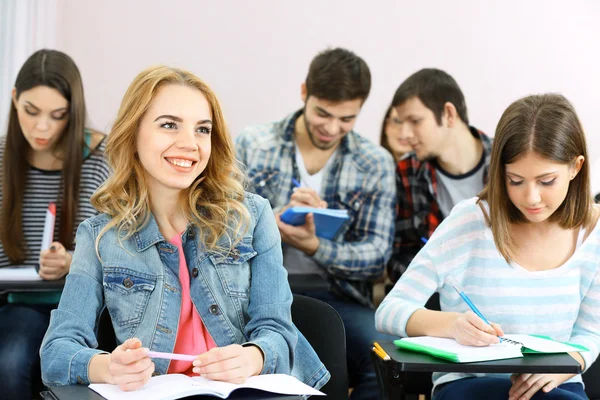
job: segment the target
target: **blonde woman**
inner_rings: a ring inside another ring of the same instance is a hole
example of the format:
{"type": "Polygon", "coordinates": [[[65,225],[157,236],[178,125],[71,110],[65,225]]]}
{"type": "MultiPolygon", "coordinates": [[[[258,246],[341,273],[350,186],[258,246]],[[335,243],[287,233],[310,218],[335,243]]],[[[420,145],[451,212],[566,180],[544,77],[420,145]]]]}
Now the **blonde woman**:
{"type": "Polygon", "coordinates": [[[53,312],[49,328],[41,348],[42,375],[45,384],[53,386],[102,382],[116,384],[123,390],[134,390],[143,386],[153,374],[179,373],[238,383],[253,375],[272,373],[290,374],[318,389],[328,380],[329,374],[308,343],[292,324],[290,310],[292,298],[283,266],[280,238],[273,214],[266,200],[244,191],[220,105],[214,93],[198,78],[186,71],[160,66],[141,71],[127,90],[106,147],[106,157],[114,172],[92,199],[92,203],[103,215],[86,220],[77,231],[77,245],[59,308],[53,312]],[[95,328],[105,305],[109,311],[119,346],[110,354],[96,349],[95,328]],[[193,362],[149,358],[148,350],[198,355],[193,362]]]}

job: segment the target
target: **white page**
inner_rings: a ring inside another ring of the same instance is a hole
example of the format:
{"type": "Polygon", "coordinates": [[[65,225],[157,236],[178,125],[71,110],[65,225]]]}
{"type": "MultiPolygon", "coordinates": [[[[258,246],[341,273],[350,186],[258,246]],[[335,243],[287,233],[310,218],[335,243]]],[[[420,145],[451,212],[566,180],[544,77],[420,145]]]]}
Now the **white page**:
{"type": "Polygon", "coordinates": [[[173,400],[188,396],[202,394],[210,394],[225,398],[234,390],[240,388],[254,388],[276,393],[296,395],[323,395],[323,393],[308,386],[291,376],[280,374],[270,374],[251,377],[243,384],[238,385],[224,382],[211,381],[202,377],[190,377],[180,374],[171,374],[153,377],[144,387],[135,391],[127,392],[122,391],[116,385],[102,384],[92,384],[88,387],[109,400],[173,400]]]}
{"type": "Polygon", "coordinates": [[[400,340],[410,342],[456,354],[461,362],[482,361],[522,357],[520,347],[506,343],[493,344],[488,346],[467,346],[459,344],[456,340],[448,338],[444,338],[425,336],[419,337],[403,338],[400,340]]]}
{"type": "Polygon", "coordinates": [[[526,347],[533,350],[540,352],[547,353],[555,353],[578,352],[582,350],[572,346],[551,340],[548,340],[529,335],[523,334],[507,334],[503,337],[522,343],[526,347]]]}
{"type": "Polygon", "coordinates": [[[292,376],[283,374],[265,374],[248,378],[245,384],[241,385],[241,387],[260,389],[275,393],[294,395],[320,395],[324,396],[325,394],[301,382],[292,376]]]}
{"type": "Polygon", "coordinates": [[[38,274],[35,267],[5,267],[0,269],[0,281],[37,281],[42,279],[38,274]]]}

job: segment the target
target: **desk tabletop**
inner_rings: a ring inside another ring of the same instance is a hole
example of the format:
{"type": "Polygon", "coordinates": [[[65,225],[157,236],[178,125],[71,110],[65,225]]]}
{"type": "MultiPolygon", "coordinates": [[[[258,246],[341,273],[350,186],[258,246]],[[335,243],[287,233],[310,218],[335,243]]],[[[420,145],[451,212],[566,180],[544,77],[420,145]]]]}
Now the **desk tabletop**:
{"type": "Polygon", "coordinates": [[[471,373],[571,373],[576,374],[581,372],[580,363],[566,353],[556,354],[525,354],[523,358],[518,358],[472,363],[455,363],[436,358],[426,354],[399,349],[391,342],[381,342],[380,344],[390,357],[398,370],[408,372],[448,372],[471,373]]]}
{"type": "MultiPolygon", "coordinates": [[[[71,385],[73,386],[51,387],[50,390],[42,393],[43,398],[47,400],[104,400],[104,398],[84,385],[71,385]]],[[[301,396],[275,394],[251,389],[238,389],[231,394],[227,399],[232,400],[244,399],[248,400],[302,400],[301,396]]],[[[195,396],[185,397],[186,399],[205,400],[217,400],[220,398],[213,396],[195,396]]]]}
{"type": "Polygon", "coordinates": [[[17,292],[35,292],[54,291],[63,289],[65,283],[65,279],[49,281],[41,280],[31,281],[33,280],[0,280],[0,293],[17,292]]]}

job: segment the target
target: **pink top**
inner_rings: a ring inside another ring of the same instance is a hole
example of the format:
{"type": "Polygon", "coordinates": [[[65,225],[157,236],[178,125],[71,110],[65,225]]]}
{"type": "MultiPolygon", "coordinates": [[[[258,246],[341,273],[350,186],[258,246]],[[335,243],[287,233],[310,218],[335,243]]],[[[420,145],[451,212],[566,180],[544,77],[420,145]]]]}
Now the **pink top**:
{"type": "MultiPolygon", "coordinates": [[[[204,325],[190,297],[190,278],[186,260],[184,254],[180,235],[177,235],[169,241],[178,248],[179,256],[179,277],[181,285],[181,310],[175,345],[173,352],[181,354],[199,355],[213,348],[217,347],[215,343],[204,325]]],[[[189,376],[198,375],[192,373],[192,362],[188,361],[181,361],[171,360],[167,373],[181,373],[189,376]]]]}

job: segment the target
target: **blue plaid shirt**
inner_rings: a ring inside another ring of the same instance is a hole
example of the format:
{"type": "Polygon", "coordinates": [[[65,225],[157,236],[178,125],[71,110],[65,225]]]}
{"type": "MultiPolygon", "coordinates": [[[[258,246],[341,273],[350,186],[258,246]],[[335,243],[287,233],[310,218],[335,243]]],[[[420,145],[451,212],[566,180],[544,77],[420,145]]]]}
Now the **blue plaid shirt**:
{"type": "MultiPolygon", "coordinates": [[[[351,299],[366,306],[372,307],[372,295],[373,281],[382,276],[385,266],[391,255],[394,229],[396,194],[394,161],[388,152],[351,130],[343,139],[332,163],[323,176],[322,198],[330,208],[347,210],[350,218],[333,240],[319,238],[320,244],[312,258],[327,274],[333,292],[351,299]]],[[[294,138],[295,120],[302,114],[300,110],[281,121],[246,128],[236,139],[236,149],[239,160],[245,165],[249,181],[250,190],[269,200],[275,213],[289,203],[293,188],[292,178],[299,179],[300,175],[296,166],[294,138]]]]}

